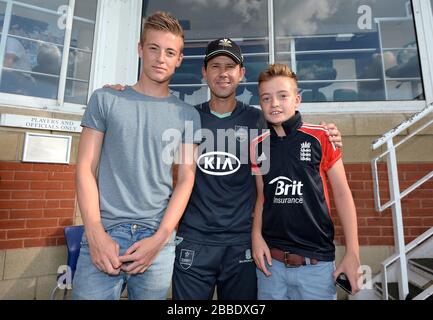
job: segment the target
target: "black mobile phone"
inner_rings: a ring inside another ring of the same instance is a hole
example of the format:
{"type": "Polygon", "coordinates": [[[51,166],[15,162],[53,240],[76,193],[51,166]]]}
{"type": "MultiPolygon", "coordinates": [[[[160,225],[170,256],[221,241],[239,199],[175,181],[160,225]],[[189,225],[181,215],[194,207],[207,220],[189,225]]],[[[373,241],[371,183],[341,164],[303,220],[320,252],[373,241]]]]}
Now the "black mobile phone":
{"type": "Polygon", "coordinates": [[[350,294],[352,294],[352,288],[350,283],[345,273],[340,273],[337,278],[336,280],[336,284],[346,292],[350,294]]]}

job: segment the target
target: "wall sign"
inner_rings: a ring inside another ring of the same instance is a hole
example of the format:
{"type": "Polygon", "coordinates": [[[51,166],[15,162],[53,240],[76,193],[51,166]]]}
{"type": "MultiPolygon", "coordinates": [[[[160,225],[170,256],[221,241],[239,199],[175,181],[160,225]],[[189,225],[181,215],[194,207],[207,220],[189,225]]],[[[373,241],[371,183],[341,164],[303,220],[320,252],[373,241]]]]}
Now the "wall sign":
{"type": "Polygon", "coordinates": [[[55,135],[34,133],[26,132],[22,162],[54,163],[69,164],[70,159],[72,136],[55,135]]]}
{"type": "Polygon", "coordinates": [[[0,125],[3,126],[14,127],[18,127],[30,129],[45,130],[57,131],[72,132],[76,132],[80,133],[82,130],[82,128],[79,121],[51,118],[30,116],[10,114],[0,114],[0,125]]]}

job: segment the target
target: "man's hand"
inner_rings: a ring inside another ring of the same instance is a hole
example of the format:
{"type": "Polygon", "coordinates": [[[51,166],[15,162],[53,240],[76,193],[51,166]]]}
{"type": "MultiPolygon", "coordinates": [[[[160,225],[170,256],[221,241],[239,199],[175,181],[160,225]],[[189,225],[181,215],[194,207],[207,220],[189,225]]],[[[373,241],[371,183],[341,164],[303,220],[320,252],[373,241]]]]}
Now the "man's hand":
{"type": "Polygon", "coordinates": [[[272,259],[269,248],[263,238],[262,235],[253,233],[252,237],[252,241],[253,257],[254,260],[258,269],[262,271],[267,277],[271,276],[271,272],[267,269],[265,261],[265,257],[267,262],[271,267],[272,263],[272,259]]]}
{"type": "Polygon", "coordinates": [[[141,240],[135,243],[129,248],[127,250],[124,255],[119,257],[119,259],[123,264],[121,269],[128,274],[132,275],[140,273],[144,273],[151,265],[158,254],[167,241],[167,238],[162,237],[157,233],[152,236],[141,240]]]}
{"type": "Polygon", "coordinates": [[[110,275],[118,275],[120,272],[121,263],[119,259],[119,244],[110,237],[101,226],[89,232],[87,235],[91,257],[94,264],[99,270],[106,273],[110,275]]]}
{"type": "Polygon", "coordinates": [[[337,148],[341,149],[343,145],[342,140],[341,132],[338,130],[337,126],[333,123],[326,124],[325,122],[321,122],[320,124],[324,126],[328,130],[327,134],[330,142],[334,143],[337,148]]]}
{"type": "Polygon", "coordinates": [[[110,84],[106,84],[102,87],[105,88],[107,88],[118,91],[124,91],[126,87],[126,86],[119,84],[114,85],[110,84]]]}
{"type": "Polygon", "coordinates": [[[360,288],[358,284],[358,280],[363,275],[359,272],[360,270],[360,264],[359,257],[354,254],[346,253],[343,259],[333,274],[334,282],[340,273],[345,273],[351,285],[352,289],[352,294],[359,292],[360,288]]]}

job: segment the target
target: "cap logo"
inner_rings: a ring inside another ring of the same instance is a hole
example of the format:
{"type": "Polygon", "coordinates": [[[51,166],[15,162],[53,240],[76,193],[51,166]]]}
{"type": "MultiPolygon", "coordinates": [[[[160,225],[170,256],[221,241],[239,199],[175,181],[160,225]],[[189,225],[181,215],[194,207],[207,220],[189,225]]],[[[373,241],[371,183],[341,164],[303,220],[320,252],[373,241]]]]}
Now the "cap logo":
{"type": "Polygon", "coordinates": [[[232,42],[229,40],[225,38],[223,40],[222,38],[219,42],[219,45],[223,47],[232,47],[232,42]]]}

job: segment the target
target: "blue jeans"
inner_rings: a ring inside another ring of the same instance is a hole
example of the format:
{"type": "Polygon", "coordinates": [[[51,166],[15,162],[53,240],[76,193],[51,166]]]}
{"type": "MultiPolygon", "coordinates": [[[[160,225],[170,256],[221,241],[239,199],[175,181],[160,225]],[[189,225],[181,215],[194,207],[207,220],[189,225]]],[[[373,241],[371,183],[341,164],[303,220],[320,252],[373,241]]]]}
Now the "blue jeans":
{"type": "Polygon", "coordinates": [[[336,300],[336,288],[334,283],[333,274],[335,267],[334,262],[328,262],[320,261],[315,265],[308,265],[295,268],[288,268],[282,263],[272,258],[272,266],[267,265],[268,269],[272,274],[270,277],[266,277],[262,271],[256,269],[258,281],[258,300],[336,300]]]}
{"type": "MultiPolygon", "coordinates": [[[[81,244],[80,254],[78,259],[76,272],[73,281],[73,288],[72,299],[77,300],[118,300],[125,283],[127,282],[128,298],[132,300],[162,300],[166,299],[171,282],[175,253],[174,233],[168,244],[161,250],[152,264],[144,273],[135,275],[128,275],[122,271],[116,276],[109,275],[98,270],[92,262],[87,240],[84,234],[81,244]]],[[[126,250],[137,241],[152,236],[155,232],[155,230],[136,225],[128,224],[124,224],[115,227],[106,231],[109,236],[119,244],[120,248],[120,255],[123,255],[126,250]]]]}

